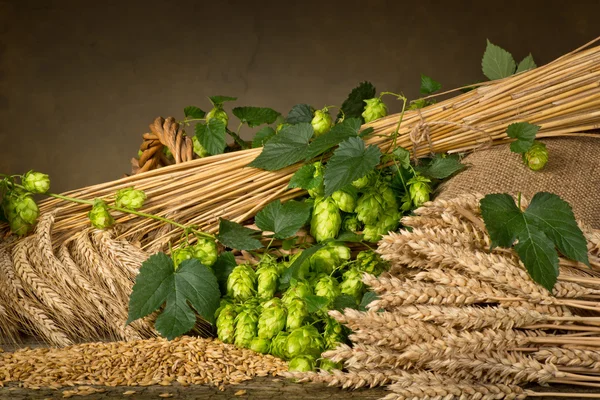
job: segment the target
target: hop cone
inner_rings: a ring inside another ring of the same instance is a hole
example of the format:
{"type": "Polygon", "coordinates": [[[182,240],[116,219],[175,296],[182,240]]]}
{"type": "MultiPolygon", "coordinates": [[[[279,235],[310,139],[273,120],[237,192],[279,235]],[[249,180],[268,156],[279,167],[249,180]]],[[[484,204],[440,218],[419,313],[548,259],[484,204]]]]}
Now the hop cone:
{"type": "Polygon", "coordinates": [[[289,355],[287,353],[287,341],[289,334],[282,331],[277,334],[272,340],[271,345],[271,354],[276,357],[286,360],[289,359],[289,355]]]}
{"type": "Polygon", "coordinates": [[[237,314],[234,305],[228,304],[221,309],[216,320],[216,325],[218,337],[222,342],[232,344],[234,341],[235,326],[235,322],[237,314]]]}
{"type": "Polygon", "coordinates": [[[212,119],[215,118],[222,121],[225,125],[226,127],[228,123],[228,117],[227,113],[223,110],[222,105],[217,105],[219,106],[214,106],[206,115],[205,119],[207,123],[212,119]]]}
{"type": "Polygon", "coordinates": [[[326,320],[323,336],[324,341],[326,349],[334,349],[340,343],[344,341],[343,327],[340,323],[332,318],[328,317],[326,320]]]}
{"type": "Polygon", "coordinates": [[[383,209],[398,209],[398,203],[395,194],[393,190],[388,184],[383,183],[379,185],[378,190],[382,196],[383,202],[383,209]]]}
{"type": "Polygon", "coordinates": [[[545,166],[547,162],[549,157],[549,153],[545,144],[538,141],[534,141],[533,144],[527,152],[523,153],[523,161],[531,170],[536,171],[541,170],[545,166]]]}
{"type": "Polygon", "coordinates": [[[28,192],[40,194],[48,192],[50,188],[50,180],[48,175],[40,172],[28,171],[24,176],[22,180],[22,184],[28,192]]]}
{"type": "Polygon", "coordinates": [[[355,265],[358,270],[377,276],[387,269],[386,263],[375,252],[371,250],[365,250],[357,254],[356,261],[357,261],[355,265]]]}
{"type": "Polygon", "coordinates": [[[359,190],[364,188],[370,185],[373,177],[375,175],[371,172],[360,178],[352,182],[352,185],[359,190]]]}
{"type": "Polygon", "coordinates": [[[326,198],[318,198],[316,199],[311,220],[311,234],[317,242],[321,242],[325,240],[335,238],[338,234],[341,227],[341,218],[340,211],[331,197],[326,198]]]}
{"type": "Polygon", "coordinates": [[[370,190],[359,197],[355,211],[358,219],[360,221],[366,225],[375,225],[380,216],[383,212],[383,207],[384,201],[382,196],[374,190],[370,190]]]}
{"type": "Polygon", "coordinates": [[[343,366],[342,363],[333,361],[328,359],[321,359],[319,362],[319,367],[321,370],[328,371],[337,370],[341,370],[343,366]]]}
{"type": "Polygon", "coordinates": [[[282,300],[283,304],[287,306],[292,301],[296,298],[304,299],[308,296],[313,294],[312,289],[310,285],[307,281],[301,280],[292,280],[291,285],[282,296],[282,300]]]}
{"type": "Polygon", "coordinates": [[[314,253],[310,259],[311,270],[316,273],[320,273],[331,274],[335,268],[341,266],[345,261],[349,260],[351,255],[350,250],[348,247],[341,245],[329,245],[314,253]]]}
{"type": "Polygon", "coordinates": [[[311,325],[306,325],[292,330],[287,338],[286,347],[286,352],[291,358],[302,355],[309,355],[318,358],[323,350],[323,340],[317,329],[311,325]]]}
{"type": "Polygon", "coordinates": [[[258,310],[251,308],[244,308],[235,318],[234,344],[239,347],[248,348],[253,338],[255,338],[257,334],[258,314],[258,310]]]}
{"type": "MultiPolygon", "coordinates": [[[[308,194],[313,198],[317,198],[323,196],[324,192],[324,187],[322,181],[321,184],[316,188],[307,190],[308,194]]],[[[323,175],[324,172],[322,163],[317,161],[313,163],[314,168],[315,166],[315,171],[313,175],[314,178],[316,178],[323,175]]]]}
{"type": "Polygon", "coordinates": [[[349,215],[344,218],[344,219],[342,223],[342,229],[346,231],[352,232],[356,232],[360,230],[361,226],[361,225],[356,215],[349,215]]]}
{"type": "Polygon", "coordinates": [[[211,239],[202,237],[198,237],[195,245],[191,247],[193,254],[194,258],[199,259],[202,264],[206,266],[211,267],[216,262],[218,257],[218,253],[217,246],[215,241],[211,239]]]}
{"type": "Polygon", "coordinates": [[[322,135],[326,133],[330,130],[333,125],[332,117],[329,112],[327,106],[321,110],[316,110],[313,118],[311,122],[314,132],[314,136],[317,137],[322,135]]]}
{"type": "Polygon", "coordinates": [[[356,205],[356,200],[353,196],[346,192],[341,190],[337,190],[339,191],[334,192],[331,196],[333,200],[340,210],[350,213],[354,212],[356,205]]]}
{"type": "Polygon", "coordinates": [[[258,283],[257,292],[259,298],[264,299],[272,299],[276,291],[279,278],[278,268],[274,265],[264,265],[259,267],[256,271],[257,279],[258,283]]]}
{"type": "Polygon", "coordinates": [[[379,241],[381,237],[381,233],[379,227],[376,225],[365,225],[365,226],[362,232],[363,238],[366,242],[368,242],[375,243],[379,241]]]}
{"type": "Polygon", "coordinates": [[[315,295],[324,297],[328,299],[330,304],[341,292],[339,288],[339,285],[336,279],[328,275],[322,274],[317,280],[315,284],[314,289],[315,295]]]}
{"type": "Polygon", "coordinates": [[[184,247],[186,248],[180,248],[173,250],[171,256],[176,269],[177,268],[178,268],[181,263],[186,260],[190,259],[194,257],[194,254],[192,248],[188,247],[184,247]]]}
{"type": "Polygon", "coordinates": [[[196,155],[200,158],[203,158],[209,155],[208,151],[203,147],[199,140],[197,136],[194,135],[192,138],[193,144],[193,150],[196,155]]]}
{"type": "Polygon", "coordinates": [[[431,180],[425,177],[420,175],[416,175],[407,182],[408,187],[411,200],[413,204],[416,208],[421,207],[425,202],[429,201],[432,190],[430,184],[431,180]]]}
{"type": "Polygon", "coordinates": [[[132,188],[125,188],[117,191],[115,203],[117,207],[133,210],[140,209],[143,205],[147,197],[144,191],[140,190],[136,190],[132,188]]]}
{"type": "Polygon", "coordinates": [[[384,213],[381,217],[377,224],[379,231],[382,235],[386,235],[391,231],[395,231],[399,226],[402,215],[396,208],[391,208],[384,211],[384,213]]]}
{"type": "Polygon", "coordinates": [[[254,296],[257,277],[255,272],[251,266],[247,264],[240,264],[233,269],[227,280],[227,295],[239,301],[244,301],[249,299],[254,296]]]}
{"type": "Polygon", "coordinates": [[[114,223],[114,219],[110,213],[107,205],[104,201],[97,199],[94,203],[92,210],[87,214],[93,226],[99,229],[105,229],[111,227],[114,223]]]}
{"type": "Polygon", "coordinates": [[[379,98],[373,98],[371,99],[363,100],[366,104],[365,110],[363,111],[362,116],[366,123],[373,121],[386,116],[388,112],[387,107],[383,101],[379,98]]]}
{"type": "Polygon", "coordinates": [[[313,371],[315,368],[315,358],[311,356],[305,355],[301,355],[293,358],[289,361],[288,367],[288,371],[305,372],[313,371]]]}
{"type": "Polygon", "coordinates": [[[363,295],[364,289],[364,284],[362,281],[362,277],[363,273],[359,270],[354,267],[346,271],[343,275],[343,280],[340,286],[341,293],[353,296],[359,303],[363,295]]]}
{"type": "Polygon", "coordinates": [[[301,327],[305,323],[309,315],[307,305],[304,299],[299,298],[295,298],[286,305],[287,309],[286,329],[289,331],[301,327]]]}
{"type": "Polygon", "coordinates": [[[29,193],[17,193],[13,192],[6,195],[3,200],[3,205],[5,216],[9,223],[10,228],[13,233],[19,236],[24,236],[29,232],[35,223],[39,215],[39,208],[29,193]]]}
{"type": "Polygon", "coordinates": [[[259,353],[266,354],[270,351],[271,342],[270,340],[256,337],[252,339],[249,348],[252,350],[259,353]]]}
{"type": "Polygon", "coordinates": [[[263,304],[262,311],[259,318],[258,325],[258,337],[265,339],[270,339],[285,328],[287,317],[287,311],[279,298],[273,298],[263,304]]]}

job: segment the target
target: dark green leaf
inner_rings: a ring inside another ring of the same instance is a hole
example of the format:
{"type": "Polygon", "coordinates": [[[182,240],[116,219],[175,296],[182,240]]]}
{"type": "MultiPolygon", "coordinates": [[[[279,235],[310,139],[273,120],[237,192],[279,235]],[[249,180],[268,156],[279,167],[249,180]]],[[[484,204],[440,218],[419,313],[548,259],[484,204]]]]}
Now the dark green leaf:
{"type": "Polygon", "coordinates": [[[263,247],[260,241],[255,237],[260,231],[247,228],[235,222],[229,221],[225,219],[220,219],[219,231],[217,238],[221,243],[230,248],[240,250],[255,250],[263,247]]]}
{"type": "Polygon", "coordinates": [[[552,241],[542,232],[536,231],[534,227],[529,226],[525,231],[520,232],[519,237],[519,241],[515,246],[515,250],[519,256],[533,280],[540,284],[551,292],[556,282],[559,272],[558,257],[552,241]]]}
{"type": "Polygon", "coordinates": [[[498,246],[507,248],[511,248],[517,238],[517,233],[523,230],[525,223],[521,210],[517,206],[513,198],[507,194],[489,194],[480,200],[481,213],[491,240],[491,249],[498,246]]]}
{"type": "Polygon", "coordinates": [[[536,68],[537,66],[534,61],[533,56],[530,54],[522,60],[519,64],[517,68],[516,73],[524,72],[525,71],[536,68]]]}
{"type": "Polygon", "coordinates": [[[437,155],[426,167],[416,169],[424,175],[431,178],[438,179],[444,179],[449,177],[459,171],[465,168],[465,165],[461,163],[459,157],[456,155],[452,155],[444,157],[437,155]]]}
{"type": "Polygon", "coordinates": [[[363,240],[363,235],[355,234],[357,233],[346,231],[342,231],[338,236],[335,240],[335,241],[344,242],[355,242],[355,243],[364,241],[363,240]]]}
{"type": "Polygon", "coordinates": [[[223,96],[210,96],[209,99],[214,106],[219,106],[226,102],[234,101],[237,100],[237,97],[223,96]]]}
{"type": "Polygon", "coordinates": [[[284,128],[267,142],[261,153],[249,166],[271,171],[278,170],[293,164],[303,159],[309,146],[309,142],[314,133],[313,129],[310,123],[299,123],[299,124],[288,126],[284,128]]]}
{"type": "Polygon", "coordinates": [[[393,154],[395,158],[400,164],[401,167],[405,169],[409,169],[410,167],[410,156],[411,156],[409,151],[402,147],[398,147],[394,149],[393,154]]]}
{"type": "Polygon", "coordinates": [[[374,128],[372,127],[368,127],[368,128],[361,130],[358,136],[362,138],[364,138],[373,133],[374,132],[374,128]]]}
{"type": "Polygon", "coordinates": [[[317,244],[306,249],[302,251],[300,255],[283,273],[280,279],[280,283],[279,290],[285,290],[289,285],[291,279],[296,279],[298,278],[297,274],[302,266],[312,255],[325,246],[325,244],[317,244]]]}
{"type": "Polygon", "coordinates": [[[275,130],[273,128],[266,126],[257,132],[254,138],[252,143],[252,147],[255,148],[261,147],[272,137],[276,134],[275,130]]]}
{"type": "Polygon", "coordinates": [[[309,313],[316,313],[320,311],[326,310],[329,301],[326,297],[313,295],[309,295],[304,298],[306,302],[309,313]]]}
{"type": "Polygon", "coordinates": [[[293,248],[296,244],[297,240],[297,237],[294,237],[287,239],[282,242],[282,248],[285,250],[289,250],[293,248]]]}
{"type": "Polygon", "coordinates": [[[279,199],[268,204],[256,215],[255,220],[257,227],[264,231],[273,232],[276,239],[285,239],[295,235],[300,228],[307,222],[310,216],[311,206],[307,203],[290,200],[282,204],[279,199]]]}
{"type": "Polygon", "coordinates": [[[196,137],[200,143],[210,155],[222,154],[224,152],[226,145],[226,128],[224,122],[217,118],[213,118],[206,124],[200,123],[196,124],[196,137]]]}
{"type": "Polygon", "coordinates": [[[292,177],[288,186],[288,188],[300,188],[306,190],[311,190],[317,188],[322,184],[323,180],[323,175],[314,176],[316,169],[313,164],[307,164],[300,168],[292,177]]]}
{"type": "Polygon", "coordinates": [[[335,298],[332,305],[332,309],[340,311],[345,311],[343,310],[347,308],[356,309],[358,305],[356,300],[353,296],[345,294],[341,294],[335,298]]]}
{"type": "Polygon", "coordinates": [[[310,144],[305,155],[305,160],[310,160],[319,155],[327,151],[350,137],[357,137],[361,126],[361,121],[357,118],[349,118],[340,123],[333,126],[330,131],[314,139],[310,144]]]}
{"type": "Polygon", "coordinates": [[[290,124],[296,124],[306,122],[310,123],[312,121],[314,114],[314,109],[310,105],[306,104],[298,104],[293,106],[288,115],[285,121],[290,124]]]}
{"type": "Polygon", "coordinates": [[[365,119],[362,116],[366,104],[363,100],[374,98],[376,94],[376,88],[369,82],[361,82],[356,88],[354,88],[351,92],[346,100],[342,104],[340,113],[336,116],[338,121],[343,115],[341,111],[343,111],[345,118],[359,118],[363,124],[365,119]]]}
{"type": "Polygon", "coordinates": [[[488,40],[487,45],[482,61],[482,70],[484,74],[488,79],[493,80],[505,78],[514,74],[516,69],[516,64],[511,54],[500,47],[493,44],[488,40]]]}
{"type": "Polygon", "coordinates": [[[227,280],[230,274],[237,265],[234,254],[230,252],[224,252],[219,255],[215,263],[212,268],[219,284],[222,296],[225,296],[227,292],[227,280]]]}
{"type": "Polygon", "coordinates": [[[507,135],[511,138],[518,139],[511,143],[510,148],[512,152],[519,153],[523,153],[527,152],[532,145],[538,131],[542,127],[525,122],[521,122],[510,124],[507,128],[507,135]]]}
{"type": "Polygon", "coordinates": [[[363,140],[356,137],[351,137],[340,144],[329,161],[324,173],[325,196],[329,196],[334,192],[350,184],[354,181],[364,176],[376,167],[381,157],[381,153],[378,147],[371,145],[366,148],[363,140]]]}
{"type": "Polygon", "coordinates": [[[369,304],[374,301],[379,299],[379,298],[375,292],[371,291],[367,291],[363,296],[363,297],[359,306],[359,311],[366,311],[369,304]]]}
{"type": "Polygon", "coordinates": [[[250,128],[254,127],[259,126],[263,124],[272,124],[276,120],[280,113],[270,108],[256,107],[237,107],[232,110],[233,114],[240,119],[240,122],[247,123],[250,128]]]}
{"type": "Polygon", "coordinates": [[[193,106],[189,106],[184,108],[184,114],[186,118],[200,119],[205,117],[206,113],[204,111],[197,107],[193,106]]]}
{"type": "Polygon", "coordinates": [[[425,95],[429,95],[441,89],[442,85],[438,82],[429,77],[422,74],[421,75],[421,83],[420,90],[421,94],[425,95]]]}
{"type": "Polygon", "coordinates": [[[130,298],[128,323],[148,315],[156,310],[166,302],[165,308],[156,320],[155,327],[160,334],[170,340],[191,330],[196,322],[196,316],[194,310],[208,322],[214,323],[214,314],[219,305],[220,297],[219,285],[215,276],[208,267],[204,266],[196,259],[185,260],[180,265],[176,272],[172,260],[163,252],[152,256],[142,264],[130,298]]]}

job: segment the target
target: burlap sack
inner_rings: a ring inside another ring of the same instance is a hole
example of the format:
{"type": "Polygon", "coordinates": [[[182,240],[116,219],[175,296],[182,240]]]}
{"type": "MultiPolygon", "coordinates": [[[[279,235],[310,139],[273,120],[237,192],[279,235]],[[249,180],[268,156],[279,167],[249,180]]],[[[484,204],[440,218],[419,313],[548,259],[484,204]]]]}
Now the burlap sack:
{"type": "Polygon", "coordinates": [[[448,199],[464,193],[506,193],[515,194],[520,192],[530,199],[536,192],[543,191],[554,193],[572,205],[576,218],[594,228],[600,228],[600,134],[597,138],[586,137],[574,138],[556,138],[540,140],[547,145],[550,156],[546,167],[540,171],[531,171],[523,163],[520,155],[511,152],[508,145],[495,146],[489,149],[476,151],[464,158],[463,163],[467,164],[467,168],[441,185],[438,190],[437,198],[448,199]]]}

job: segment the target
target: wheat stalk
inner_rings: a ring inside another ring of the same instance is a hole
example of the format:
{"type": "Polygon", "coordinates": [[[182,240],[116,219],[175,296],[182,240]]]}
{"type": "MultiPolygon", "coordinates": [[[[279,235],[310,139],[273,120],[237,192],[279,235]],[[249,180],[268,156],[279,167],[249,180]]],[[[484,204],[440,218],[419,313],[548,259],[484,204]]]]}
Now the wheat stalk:
{"type": "Polygon", "coordinates": [[[486,384],[476,383],[471,381],[462,383],[448,382],[438,385],[425,386],[421,385],[401,386],[394,384],[389,387],[393,392],[384,397],[382,400],[425,400],[442,399],[446,400],[457,399],[464,399],[493,400],[497,399],[514,400],[519,400],[527,398],[528,394],[521,388],[515,385],[493,384],[486,384]]]}

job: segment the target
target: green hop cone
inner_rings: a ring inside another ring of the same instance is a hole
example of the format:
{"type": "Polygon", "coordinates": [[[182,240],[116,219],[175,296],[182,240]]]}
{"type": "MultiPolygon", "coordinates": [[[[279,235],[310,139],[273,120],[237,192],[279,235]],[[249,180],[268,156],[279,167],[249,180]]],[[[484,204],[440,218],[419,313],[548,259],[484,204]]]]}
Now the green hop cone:
{"type": "Polygon", "coordinates": [[[193,150],[196,155],[200,158],[203,158],[209,155],[208,151],[204,148],[196,136],[195,135],[192,137],[193,145],[193,150]]]}
{"type": "Polygon", "coordinates": [[[230,304],[223,306],[216,320],[216,325],[218,337],[222,342],[230,344],[234,343],[235,335],[235,320],[237,315],[235,305],[230,304]]]}
{"type": "Polygon", "coordinates": [[[50,188],[50,180],[48,175],[40,172],[29,171],[23,176],[22,180],[22,184],[26,190],[32,193],[41,194],[48,192],[50,188]]]}
{"type": "Polygon", "coordinates": [[[371,171],[364,176],[352,182],[352,186],[353,186],[357,189],[362,189],[368,186],[372,183],[374,177],[374,173],[375,172],[371,171]]]}
{"type": "Polygon", "coordinates": [[[417,174],[407,182],[409,190],[410,197],[414,207],[418,208],[430,200],[430,194],[432,191],[430,183],[431,183],[431,180],[421,175],[417,174]]]}
{"type": "Polygon", "coordinates": [[[278,282],[279,278],[279,274],[277,266],[271,265],[266,265],[258,267],[256,271],[257,279],[257,294],[259,298],[264,299],[272,299],[277,289],[278,282]]]}
{"type": "Polygon", "coordinates": [[[312,255],[310,259],[310,267],[312,271],[318,274],[319,273],[331,274],[335,268],[341,266],[346,261],[350,259],[351,255],[350,249],[348,247],[341,245],[333,245],[329,244],[329,245],[319,250],[312,255]]]}
{"type": "Polygon", "coordinates": [[[391,209],[387,209],[378,221],[377,226],[381,234],[385,235],[392,231],[395,231],[399,226],[402,215],[395,207],[391,209]]]}
{"type": "Polygon", "coordinates": [[[286,360],[288,360],[289,356],[287,353],[287,341],[289,334],[286,332],[281,331],[272,339],[271,344],[271,354],[276,357],[286,360]]]}
{"type": "Polygon", "coordinates": [[[311,122],[314,132],[314,136],[317,137],[322,135],[328,132],[332,127],[334,125],[330,114],[327,107],[326,107],[321,110],[316,110],[313,118],[311,122]]]}
{"type": "Polygon", "coordinates": [[[208,267],[212,267],[215,263],[217,261],[218,255],[217,245],[215,241],[211,239],[202,237],[197,237],[197,243],[191,247],[193,254],[194,258],[197,258],[204,265],[208,267]]]}
{"type": "Polygon", "coordinates": [[[330,304],[335,298],[341,294],[340,288],[338,283],[336,279],[326,274],[321,274],[318,278],[315,283],[314,287],[314,291],[315,295],[324,297],[328,299],[330,304]]]}
{"type": "Polygon", "coordinates": [[[356,259],[356,263],[355,265],[358,270],[377,276],[386,270],[387,270],[387,264],[378,254],[371,250],[365,250],[358,253],[356,259]]]}
{"type": "Polygon", "coordinates": [[[319,368],[324,371],[341,370],[343,366],[340,362],[335,362],[329,359],[321,359],[319,362],[319,368]]]}
{"type": "Polygon", "coordinates": [[[356,205],[356,201],[355,197],[344,191],[338,190],[331,195],[331,197],[340,210],[350,213],[354,212],[356,205]]]}
{"type": "Polygon", "coordinates": [[[323,340],[318,330],[313,325],[306,325],[292,330],[289,335],[286,342],[286,351],[290,358],[302,355],[308,355],[316,358],[320,357],[322,350],[323,352],[324,345],[323,340]]]}
{"type": "Polygon", "coordinates": [[[343,279],[340,285],[341,294],[345,294],[353,296],[359,303],[364,293],[364,284],[362,280],[363,273],[358,269],[356,267],[352,267],[343,274],[343,279]]]}
{"type": "Polygon", "coordinates": [[[265,339],[271,339],[277,334],[285,328],[287,317],[287,311],[279,298],[272,298],[272,299],[264,303],[262,307],[262,311],[259,318],[258,325],[258,337],[265,339]]]}
{"type": "Polygon", "coordinates": [[[388,112],[387,107],[383,101],[379,98],[374,98],[365,100],[366,106],[362,114],[366,124],[373,121],[386,116],[388,112]]]}
{"type": "Polygon", "coordinates": [[[333,349],[338,346],[338,344],[344,342],[344,337],[343,328],[341,324],[337,321],[330,317],[326,319],[323,335],[324,342],[326,350],[333,349]]]}
{"type": "Polygon", "coordinates": [[[175,268],[176,270],[182,262],[186,260],[190,259],[194,257],[194,255],[193,251],[191,247],[187,247],[183,248],[179,248],[172,251],[171,255],[175,268]]]}
{"type": "Polygon", "coordinates": [[[217,105],[219,106],[214,106],[206,115],[205,119],[207,124],[211,119],[215,118],[222,121],[225,125],[226,127],[228,123],[228,117],[227,112],[223,110],[222,105],[217,105]]]}
{"type": "Polygon", "coordinates": [[[312,289],[310,285],[307,281],[303,280],[292,280],[290,286],[282,296],[282,300],[283,304],[287,306],[289,304],[296,298],[304,299],[308,296],[313,294],[312,289]]]}
{"type": "Polygon", "coordinates": [[[547,162],[549,157],[549,153],[545,144],[538,141],[534,141],[533,144],[527,152],[523,153],[523,161],[531,170],[536,171],[541,170],[545,166],[547,162]]]}
{"type": "Polygon", "coordinates": [[[286,328],[289,331],[300,327],[304,325],[309,315],[308,308],[306,303],[304,299],[300,298],[295,298],[286,305],[287,309],[286,328]]]}
{"type": "Polygon", "coordinates": [[[383,200],[383,205],[384,209],[398,209],[398,203],[395,194],[393,190],[389,185],[383,183],[378,185],[377,189],[380,193],[383,200]]]}
{"type": "Polygon", "coordinates": [[[361,224],[356,215],[347,215],[343,220],[342,225],[342,229],[346,231],[352,232],[356,232],[361,230],[361,224]]]}
{"type": "Polygon", "coordinates": [[[88,217],[90,220],[93,226],[99,229],[105,229],[110,227],[114,224],[114,220],[112,216],[109,211],[108,205],[102,200],[96,199],[93,206],[91,211],[88,213],[88,217]]]}
{"type": "Polygon", "coordinates": [[[366,242],[375,243],[376,243],[381,239],[382,235],[382,233],[379,226],[377,225],[365,225],[365,226],[362,232],[363,238],[366,242]]]}
{"type": "Polygon", "coordinates": [[[163,148],[163,152],[166,158],[169,159],[174,159],[174,157],[171,151],[168,146],[164,146],[163,148]]]}
{"type": "Polygon", "coordinates": [[[257,337],[256,337],[252,339],[249,348],[252,350],[259,353],[265,354],[269,353],[271,345],[271,341],[270,340],[257,337]]]}
{"type": "Polygon", "coordinates": [[[240,264],[233,269],[227,280],[227,295],[239,301],[244,301],[249,299],[255,295],[255,286],[257,278],[254,270],[249,264],[240,264]]]}
{"type": "Polygon", "coordinates": [[[311,356],[305,355],[301,355],[293,358],[289,361],[288,367],[288,371],[293,372],[293,371],[298,372],[309,372],[315,370],[315,358],[311,356]]]}
{"type": "Polygon", "coordinates": [[[140,190],[136,190],[132,188],[125,188],[117,191],[116,196],[115,205],[118,207],[127,209],[131,210],[135,210],[139,209],[143,206],[145,201],[147,197],[144,191],[140,190]]]}
{"type": "Polygon", "coordinates": [[[248,307],[242,310],[235,318],[234,344],[239,347],[249,348],[252,341],[257,335],[257,328],[259,315],[258,310],[248,307]]]}
{"type": "MultiPolygon", "coordinates": [[[[324,185],[322,181],[321,184],[316,188],[307,190],[308,194],[313,198],[322,197],[324,193],[324,185]]],[[[312,163],[315,168],[315,172],[313,173],[313,177],[316,178],[320,176],[323,176],[324,172],[323,166],[322,163],[317,161],[317,162],[312,163]]]]}
{"type": "Polygon", "coordinates": [[[359,197],[355,211],[357,216],[358,220],[366,225],[375,225],[380,216],[383,212],[383,207],[384,201],[382,196],[374,190],[370,190],[359,197]]]}
{"type": "Polygon", "coordinates": [[[331,197],[325,198],[316,198],[311,220],[311,234],[317,242],[322,242],[326,240],[335,238],[338,234],[341,227],[341,215],[339,209],[331,197]]]}
{"type": "Polygon", "coordinates": [[[28,193],[22,193],[13,192],[6,194],[3,200],[3,205],[5,216],[9,223],[10,228],[13,233],[19,236],[23,236],[30,232],[39,215],[39,209],[32,196],[28,193]]]}

